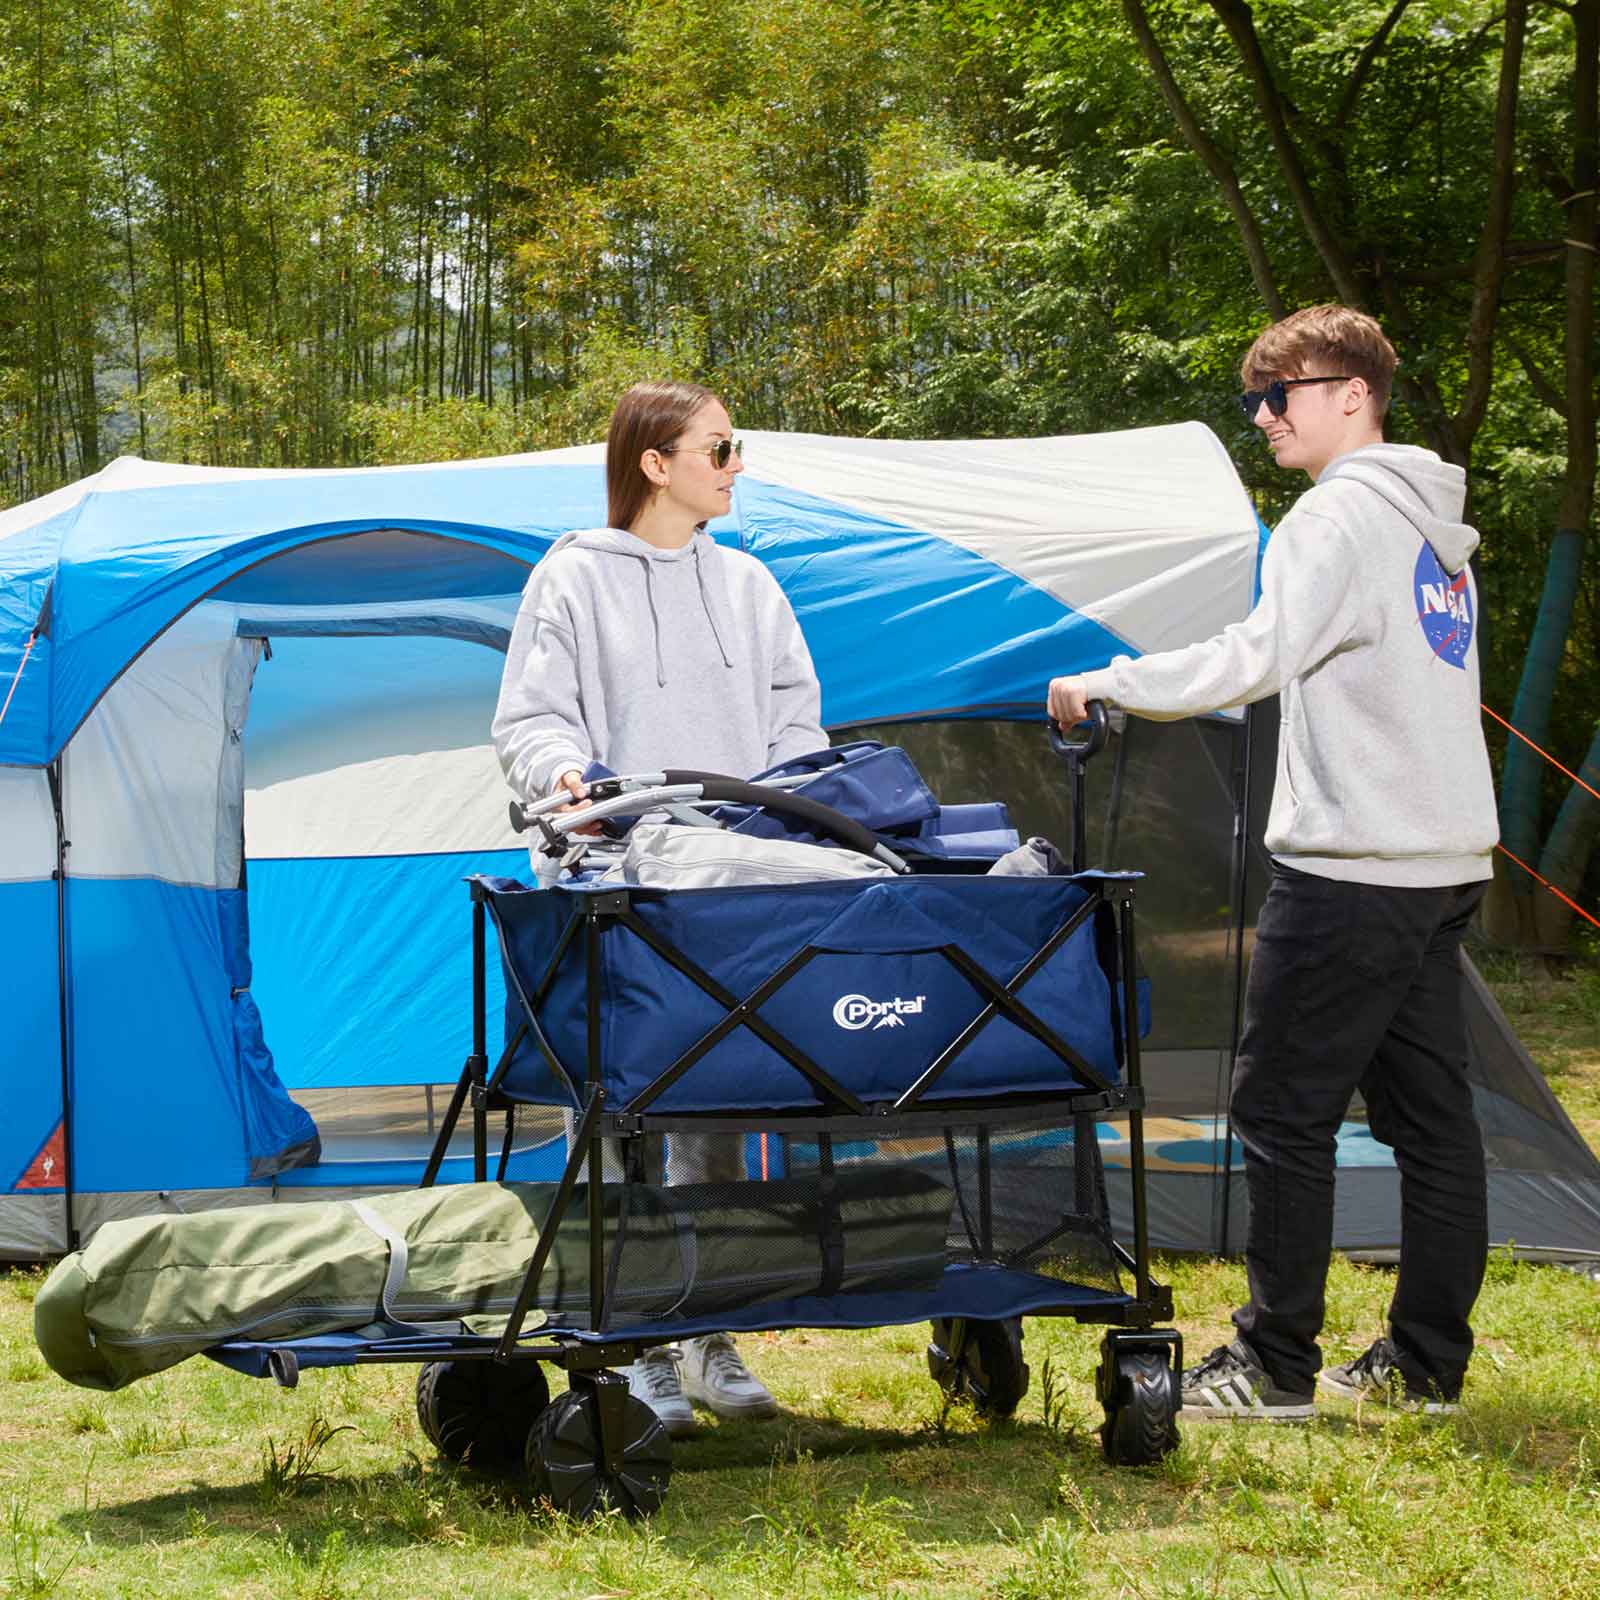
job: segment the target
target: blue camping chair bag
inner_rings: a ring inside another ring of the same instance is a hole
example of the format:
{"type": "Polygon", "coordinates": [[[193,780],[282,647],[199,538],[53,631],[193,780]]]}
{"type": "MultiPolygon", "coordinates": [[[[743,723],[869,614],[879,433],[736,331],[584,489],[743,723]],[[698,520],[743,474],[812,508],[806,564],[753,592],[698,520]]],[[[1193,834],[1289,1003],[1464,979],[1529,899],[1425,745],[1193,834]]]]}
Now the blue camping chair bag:
{"type": "MultiPolygon", "coordinates": [[[[942,807],[904,748],[863,740],[805,754],[757,775],[751,782],[762,783],[806,773],[814,774],[795,791],[845,814],[912,853],[942,859],[994,860],[1019,844],[1005,805],[995,802],[942,807]]],[[[718,815],[737,832],[759,837],[813,840],[815,836],[780,813],[725,806],[718,815]]]]}

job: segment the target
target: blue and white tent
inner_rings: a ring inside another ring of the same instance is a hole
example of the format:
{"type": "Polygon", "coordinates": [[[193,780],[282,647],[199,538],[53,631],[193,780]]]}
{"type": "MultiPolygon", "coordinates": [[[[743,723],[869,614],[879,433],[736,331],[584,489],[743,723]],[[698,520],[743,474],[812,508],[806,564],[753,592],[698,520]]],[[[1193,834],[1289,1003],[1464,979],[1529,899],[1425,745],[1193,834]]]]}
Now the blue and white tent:
{"type": "MultiPolygon", "coordinates": [[[[487,731],[508,633],[528,571],[560,533],[604,521],[601,446],[450,465],[338,471],[235,471],[120,460],[92,478],[0,515],[0,955],[6,976],[0,1138],[0,1258],[49,1255],[110,1217],[150,1209],[397,1188],[417,1179],[438,1085],[453,1083],[469,1047],[466,873],[516,873],[526,866],[487,731]]],[[[1222,447],[1203,425],[1084,437],[933,444],[752,433],[731,514],[711,531],[766,561],[790,597],[816,657],[828,726],[936,723],[959,729],[1038,719],[1049,676],[1203,638],[1247,614],[1254,597],[1261,527],[1222,447]]],[[[1227,1239],[1237,1160],[1217,1120],[1234,978],[1219,944],[1203,986],[1217,1020],[1177,1027],[1168,1055],[1186,1089],[1170,1106],[1204,1129],[1198,1166],[1175,1141],[1169,1201],[1153,1188],[1157,1239],[1205,1244],[1227,1239]]],[[[1143,814],[1180,857],[1216,854],[1215,877],[1190,897],[1242,935],[1244,860],[1231,843],[1248,798],[1235,781],[1242,725],[1233,723],[1186,764],[1169,741],[1156,764],[1181,786],[1143,814]],[[1200,792],[1214,772],[1224,792],[1209,812],[1200,792]]],[[[529,1177],[551,1171],[557,1128],[519,1127],[512,1172],[529,1177]]],[[[1154,969],[1195,943],[1172,932],[1155,940],[1154,969]]],[[[996,799],[1022,774],[988,771],[996,799]]]]}
{"type": "MultiPolygon", "coordinates": [[[[524,865],[486,729],[508,631],[530,567],[562,531],[604,523],[602,446],[448,465],[347,471],[235,471],[120,460],[93,477],[0,517],[0,897],[0,959],[7,971],[6,1122],[0,1130],[0,1255],[46,1252],[76,1232],[164,1193],[186,1207],[241,1188],[405,1184],[415,1160],[340,1162],[301,1107],[324,1092],[449,1082],[467,1050],[462,875],[524,865]]],[[[732,514],[712,532],[766,560],[791,597],[816,655],[830,722],[1036,713],[1051,673],[1205,635],[1250,606],[1258,524],[1222,448],[1201,425],[1086,438],[933,445],[752,434],[732,514]]]]}

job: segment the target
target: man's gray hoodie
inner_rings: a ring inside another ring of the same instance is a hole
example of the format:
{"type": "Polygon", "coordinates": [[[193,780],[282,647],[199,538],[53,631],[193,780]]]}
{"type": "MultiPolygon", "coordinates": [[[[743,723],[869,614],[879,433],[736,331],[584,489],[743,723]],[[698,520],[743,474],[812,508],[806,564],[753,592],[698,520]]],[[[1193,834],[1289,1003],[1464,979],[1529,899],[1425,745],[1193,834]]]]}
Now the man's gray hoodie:
{"type": "Polygon", "coordinates": [[[1272,535],[1263,564],[1261,599],[1248,617],[1203,644],[1142,658],[1117,657],[1107,668],[1085,674],[1088,693],[1154,719],[1169,719],[1233,707],[1280,693],[1281,726],[1276,783],[1265,839],[1268,850],[1290,867],[1324,877],[1395,886],[1443,886],[1487,879],[1498,830],[1492,780],[1481,727],[1476,592],[1467,563],[1479,540],[1462,521],[1465,474],[1425,449],[1380,443],[1331,461],[1272,535]]]}
{"type": "Polygon", "coordinates": [[[545,795],[561,772],[598,760],[616,772],[650,771],[669,766],[724,773],[741,778],[828,743],[820,724],[820,690],[808,649],[785,595],[763,564],[747,554],[721,547],[700,531],[680,550],[662,550],[623,530],[600,529],[564,535],[535,568],[524,592],[508,650],[491,736],[512,789],[527,800],[545,795]]]}

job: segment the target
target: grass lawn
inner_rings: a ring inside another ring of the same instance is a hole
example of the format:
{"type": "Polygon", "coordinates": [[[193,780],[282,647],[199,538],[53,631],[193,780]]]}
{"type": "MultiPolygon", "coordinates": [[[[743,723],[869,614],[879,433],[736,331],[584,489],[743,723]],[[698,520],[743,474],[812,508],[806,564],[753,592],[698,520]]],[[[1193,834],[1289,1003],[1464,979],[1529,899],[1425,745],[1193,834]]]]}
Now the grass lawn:
{"type": "MultiPolygon", "coordinates": [[[[1600,1285],[1572,1273],[1495,1258],[1474,1320],[1480,1337],[1461,1416],[1432,1420],[1329,1402],[1310,1427],[1186,1426],[1179,1451],[1156,1469],[1111,1470],[1100,1457],[1092,1382],[1098,1334],[1069,1322],[1028,1321],[1033,1386],[1013,1423],[990,1426],[942,1408],[922,1362],[926,1328],[749,1336],[742,1347],[787,1408],[773,1423],[714,1426],[676,1447],[673,1483],[663,1510],[644,1524],[571,1525],[542,1513],[520,1489],[443,1466],[422,1438],[413,1409],[413,1367],[307,1373],[292,1394],[196,1360],[111,1396],[71,1388],[46,1371],[31,1342],[31,1300],[42,1277],[21,1271],[0,1279],[0,1594],[101,1597],[198,1596],[315,1600],[422,1597],[837,1597],[873,1595],[1028,1597],[1507,1597],[1600,1595],[1600,1285]]],[[[1500,999],[1592,1144],[1600,1133],[1600,972],[1553,980],[1508,966],[1490,971],[1500,999]]],[[[1229,1262],[1165,1261],[1191,1355],[1223,1341],[1244,1274],[1229,1262]]],[[[1339,1261],[1330,1278],[1326,1355],[1341,1361],[1381,1332],[1390,1276],[1339,1261]]]]}

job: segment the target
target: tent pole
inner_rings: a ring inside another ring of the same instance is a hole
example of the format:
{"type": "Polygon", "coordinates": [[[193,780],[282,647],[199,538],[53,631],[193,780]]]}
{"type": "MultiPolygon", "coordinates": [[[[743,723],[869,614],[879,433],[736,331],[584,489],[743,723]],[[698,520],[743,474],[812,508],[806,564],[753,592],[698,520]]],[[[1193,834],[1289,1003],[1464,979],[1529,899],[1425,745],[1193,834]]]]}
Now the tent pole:
{"type": "Polygon", "coordinates": [[[71,1086],[72,1082],[69,1022],[69,981],[67,891],[67,851],[71,848],[65,832],[61,759],[59,755],[46,769],[56,829],[56,863],[55,870],[58,952],[58,1024],[61,1085],[64,1219],[66,1246],[69,1251],[77,1250],[79,1242],[75,1220],[73,1188],[75,1172],[71,1086]]]}
{"type": "Polygon", "coordinates": [[[479,885],[474,882],[471,895],[472,924],[473,1052],[469,1058],[464,1076],[470,1075],[473,1109],[473,1182],[486,1183],[487,1177],[486,1007],[485,936],[485,909],[479,885]]]}
{"type": "Polygon", "coordinates": [[[1233,1132],[1231,1114],[1231,1077],[1241,1041],[1245,975],[1243,944],[1246,921],[1245,895],[1248,858],[1253,743],[1255,730],[1255,706],[1246,706],[1242,732],[1242,751],[1235,764],[1236,795],[1232,861],[1231,866],[1233,909],[1233,1004],[1228,1065],[1229,1098],[1223,1122],[1224,1130],[1220,1216],[1220,1236],[1216,1242],[1216,1253],[1225,1256],[1229,1253],[1233,1132]]]}
{"type": "Polygon", "coordinates": [[[1118,896],[1116,919],[1120,944],[1118,960],[1121,989],[1121,1016],[1118,1025],[1122,1033],[1126,1085],[1139,1094],[1128,1114],[1131,1195],[1134,1245],[1135,1295],[1142,1304],[1151,1299],[1149,1264],[1148,1200],[1144,1142],[1143,1082],[1139,1040],[1140,1024],[1138,1007],[1136,938],[1134,919],[1134,889],[1125,884],[1118,896]]]}
{"type": "Polygon", "coordinates": [[[1134,718],[1126,716],[1118,738],[1101,852],[1102,866],[1113,869],[1117,863],[1122,803],[1129,745],[1134,718]]]}

